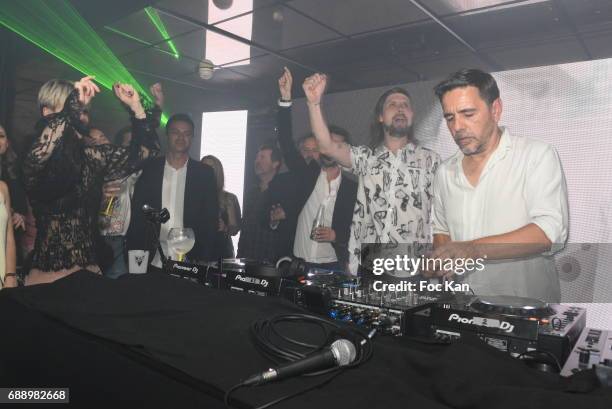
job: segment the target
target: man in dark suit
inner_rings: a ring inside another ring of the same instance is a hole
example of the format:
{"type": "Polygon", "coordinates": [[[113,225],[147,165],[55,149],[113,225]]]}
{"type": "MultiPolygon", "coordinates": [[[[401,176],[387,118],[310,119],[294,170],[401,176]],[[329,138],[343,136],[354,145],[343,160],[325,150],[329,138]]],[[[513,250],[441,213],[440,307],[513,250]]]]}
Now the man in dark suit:
{"type": "MultiPolygon", "coordinates": [[[[285,235],[287,239],[279,241],[292,243],[293,255],[302,258],[311,266],[345,270],[348,259],[348,243],[357,190],[357,183],[343,175],[338,163],[321,154],[317,160],[308,160],[296,147],[292,137],[291,112],[291,91],[292,79],[289,70],[285,67],[285,72],[279,80],[281,98],[279,102],[278,123],[278,134],[280,147],[290,174],[289,178],[295,183],[287,183],[286,178],[271,182],[269,195],[270,211],[269,220],[271,229],[279,229],[279,233],[285,235]],[[319,212],[323,218],[323,227],[310,231],[319,212]]],[[[338,127],[334,127],[331,132],[336,143],[347,143],[349,136],[348,132],[338,127]]]]}
{"type": "Polygon", "coordinates": [[[254,168],[258,182],[245,192],[241,233],[238,246],[238,257],[266,263],[275,263],[278,257],[278,241],[279,235],[269,229],[263,216],[266,212],[266,201],[269,184],[277,175],[278,171],[282,165],[282,158],[279,149],[273,144],[264,143],[260,146],[255,159],[254,168]]]}
{"type": "Polygon", "coordinates": [[[168,208],[170,219],[162,225],[158,235],[165,255],[176,259],[177,255],[169,250],[167,244],[167,234],[172,227],[185,227],[193,229],[195,236],[195,245],[187,255],[189,259],[199,261],[215,260],[218,255],[213,254],[215,234],[218,228],[218,202],[216,184],[213,171],[210,167],[190,158],[189,152],[194,132],[194,123],[187,114],[176,114],[169,119],[166,126],[168,145],[166,156],[154,159],[146,164],[138,181],[135,186],[131,211],[131,220],[127,235],[127,249],[148,249],[153,256],[148,259],[154,267],[162,268],[160,257],[156,249],[150,249],[151,239],[142,208],[145,203],[156,209],[168,208]]]}

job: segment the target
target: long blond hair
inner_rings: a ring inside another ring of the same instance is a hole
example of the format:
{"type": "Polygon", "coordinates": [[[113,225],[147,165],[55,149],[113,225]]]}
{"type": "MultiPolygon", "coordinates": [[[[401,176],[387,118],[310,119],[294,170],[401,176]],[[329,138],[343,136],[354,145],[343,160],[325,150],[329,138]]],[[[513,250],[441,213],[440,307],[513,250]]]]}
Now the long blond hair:
{"type": "Polygon", "coordinates": [[[213,155],[207,155],[201,158],[201,163],[211,166],[213,170],[216,182],[219,202],[219,207],[225,207],[227,200],[227,195],[224,189],[224,172],[223,167],[221,162],[218,158],[213,155]]]}
{"type": "Polygon", "coordinates": [[[218,158],[212,155],[205,155],[201,160],[201,162],[208,165],[212,167],[215,176],[217,187],[217,189],[219,192],[223,191],[224,185],[224,172],[222,164],[218,158]],[[211,163],[204,163],[209,162],[211,163]]]}

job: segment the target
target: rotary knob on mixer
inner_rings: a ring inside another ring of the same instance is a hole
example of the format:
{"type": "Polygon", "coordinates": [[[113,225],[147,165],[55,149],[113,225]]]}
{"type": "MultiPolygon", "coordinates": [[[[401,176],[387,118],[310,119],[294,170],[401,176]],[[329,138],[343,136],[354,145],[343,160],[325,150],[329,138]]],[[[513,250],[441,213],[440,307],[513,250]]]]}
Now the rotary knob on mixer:
{"type": "Polygon", "coordinates": [[[590,350],[588,349],[581,349],[579,353],[579,364],[582,365],[586,366],[589,364],[590,358],[590,350]]]}

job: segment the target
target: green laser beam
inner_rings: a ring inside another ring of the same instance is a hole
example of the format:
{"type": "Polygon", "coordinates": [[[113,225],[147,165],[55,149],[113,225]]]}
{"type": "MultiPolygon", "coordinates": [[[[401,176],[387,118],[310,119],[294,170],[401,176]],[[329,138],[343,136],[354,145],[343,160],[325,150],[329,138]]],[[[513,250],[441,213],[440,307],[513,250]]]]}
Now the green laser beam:
{"type": "MultiPolygon", "coordinates": [[[[112,85],[116,82],[128,83],[133,85],[145,101],[151,101],[149,94],[136,80],[93,29],[66,0],[55,0],[53,1],[38,1],[4,2],[0,10],[0,24],[19,35],[83,74],[95,76],[95,80],[107,89],[112,89],[112,85]]],[[[162,114],[162,124],[167,123],[167,115],[162,114]]]]}
{"type": "Polygon", "coordinates": [[[147,15],[153,24],[159,32],[177,59],[179,58],[179,54],[176,48],[174,43],[170,40],[170,36],[166,28],[165,24],[164,24],[156,10],[150,7],[146,7],[144,10],[147,15]]]}
{"type": "Polygon", "coordinates": [[[132,40],[141,44],[149,46],[153,48],[157,51],[170,55],[174,57],[175,56],[172,52],[162,49],[158,47],[154,46],[154,44],[141,39],[129,34],[116,29],[109,26],[104,26],[105,29],[116,34],[121,36],[132,40]]]}

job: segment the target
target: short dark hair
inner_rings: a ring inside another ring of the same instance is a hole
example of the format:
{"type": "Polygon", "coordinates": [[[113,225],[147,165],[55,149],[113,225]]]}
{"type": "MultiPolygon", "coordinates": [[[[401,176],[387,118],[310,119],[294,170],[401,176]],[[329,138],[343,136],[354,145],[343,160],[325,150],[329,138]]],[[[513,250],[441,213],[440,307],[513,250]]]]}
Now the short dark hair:
{"type": "Polygon", "coordinates": [[[192,130],[192,132],[195,132],[195,126],[193,121],[189,115],[184,113],[179,113],[172,115],[168,120],[166,126],[166,135],[168,132],[168,130],[171,124],[175,122],[183,122],[187,123],[191,126],[192,130]]]}
{"type": "Polygon", "coordinates": [[[388,97],[393,94],[403,94],[412,102],[412,98],[406,89],[401,87],[394,87],[383,93],[379,98],[375,106],[372,121],[370,128],[370,146],[373,150],[384,142],[384,133],[383,124],[379,120],[379,116],[382,114],[385,102],[388,97]]]}
{"type": "Polygon", "coordinates": [[[275,143],[267,142],[259,146],[258,151],[258,152],[264,150],[270,150],[271,152],[271,160],[273,161],[280,162],[282,166],[282,155],[280,150],[275,143]]]}
{"type": "Polygon", "coordinates": [[[351,140],[350,133],[345,129],[339,126],[331,124],[328,127],[330,134],[334,134],[338,135],[342,137],[344,142],[350,145],[351,144],[351,140]]]}
{"type": "Polygon", "coordinates": [[[435,86],[434,90],[437,97],[442,101],[442,97],[448,92],[457,88],[461,88],[471,86],[478,88],[480,96],[490,106],[500,95],[499,89],[495,80],[492,75],[478,69],[463,69],[452,74],[446,79],[435,86]]]}
{"type": "Polygon", "coordinates": [[[306,140],[309,139],[314,138],[316,141],[316,139],[315,135],[311,132],[300,137],[297,141],[297,146],[301,148],[301,147],[306,140]]]}

